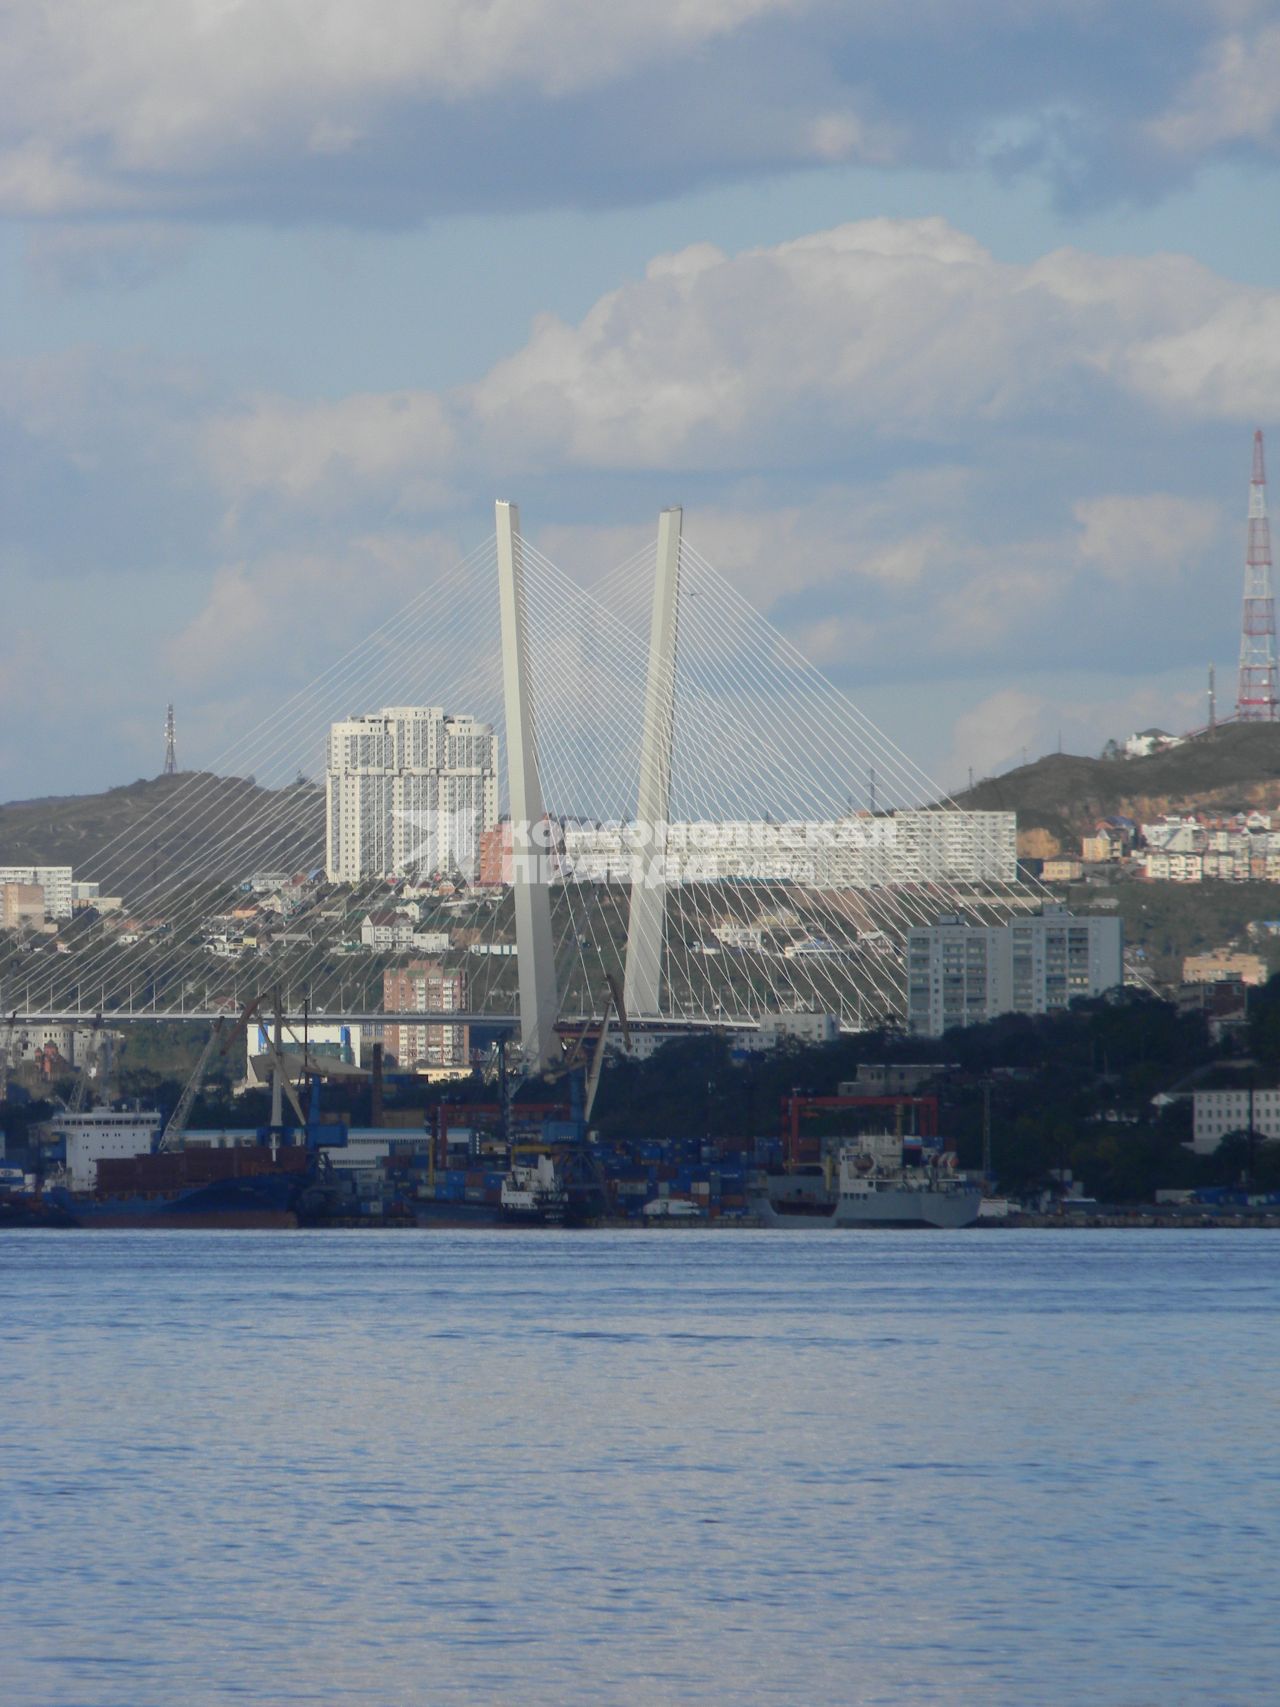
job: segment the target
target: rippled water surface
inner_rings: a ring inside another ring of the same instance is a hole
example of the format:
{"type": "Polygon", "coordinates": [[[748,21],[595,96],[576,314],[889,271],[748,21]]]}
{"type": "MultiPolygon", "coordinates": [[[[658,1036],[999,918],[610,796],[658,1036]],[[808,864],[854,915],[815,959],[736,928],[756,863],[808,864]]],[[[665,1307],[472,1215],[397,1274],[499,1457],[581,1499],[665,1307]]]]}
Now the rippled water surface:
{"type": "Polygon", "coordinates": [[[493,1704],[711,1703],[1260,1704],[1280,1698],[1280,1235],[1244,1232],[646,1233],[0,1234],[0,1699],[6,1707],[199,1707],[206,1703],[493,1704]]]}

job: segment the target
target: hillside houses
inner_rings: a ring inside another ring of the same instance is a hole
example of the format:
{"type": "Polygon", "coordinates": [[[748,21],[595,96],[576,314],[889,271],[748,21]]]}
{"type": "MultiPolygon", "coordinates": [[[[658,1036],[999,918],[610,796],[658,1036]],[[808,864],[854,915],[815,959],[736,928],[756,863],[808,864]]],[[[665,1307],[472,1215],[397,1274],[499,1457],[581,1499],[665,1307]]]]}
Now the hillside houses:
{"type": "Polygon", "coordinates": [[[1044,877],[1048,881],[1072,881],[1102,873],[1155,882],[1198,883],[1209,880],[1240,882],[1257,881],[1280,882],[1280,814],[1252,811],[1222,816],[1203,813],[1168,814],[1160,819],[1138,823],[1126,818],[1101,819],[1088,834],[1081,836],[1079,870],[1069,856],[1045,863],[1044,877]]]}

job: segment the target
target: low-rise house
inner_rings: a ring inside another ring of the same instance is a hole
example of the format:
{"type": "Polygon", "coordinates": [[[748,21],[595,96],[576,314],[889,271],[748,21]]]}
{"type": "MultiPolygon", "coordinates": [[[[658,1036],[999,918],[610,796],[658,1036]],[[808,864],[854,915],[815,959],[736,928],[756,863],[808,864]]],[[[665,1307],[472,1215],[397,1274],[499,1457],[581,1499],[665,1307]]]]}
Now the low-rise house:
{"type": "Polygon", "coordinates": [[[1176,736],[1164,730],[1155,727],[1131,734],[1123,744],[1123,751],[1126,757],[1133,758],[1150,756],[1159,751],[1170,749],[1183,744],[1185,738],[1176,736]]]}
{"type": "Polygon", "coordinates": [[[1055,882],[1075,882],[1083,877],[1083,865],[1081,860],[1069,857],[1058,857],[1044,860],[1041,874],[1043,881],[1050,883],[1055,882]]]}
{"type": "Polygon", "coordinates": [[[411,918],[394,911],[386,910],[368,914],[361,926],[360,939],[363,946],[378,952],[406,950],[414,946],[415,921],[411,918]]]}
{"type": "Polygon", "coordinates": [[[1147,853],[1143,862],[1144,875],[1150,880],[1195,883],[1203,880],[1203,854],[1184,852],[1171,853],[1163,850],[1155,850],[1147,853]]]}
{"type": "Polygon", "coordinates": [[[1258,986],[1267,982],[1267,968],[1262,956],[1221,948],[1203,954],[1186,957],[1183,962],[1183,983],[1190,984],[1234,981],[1245,985],[1258,986]]]}

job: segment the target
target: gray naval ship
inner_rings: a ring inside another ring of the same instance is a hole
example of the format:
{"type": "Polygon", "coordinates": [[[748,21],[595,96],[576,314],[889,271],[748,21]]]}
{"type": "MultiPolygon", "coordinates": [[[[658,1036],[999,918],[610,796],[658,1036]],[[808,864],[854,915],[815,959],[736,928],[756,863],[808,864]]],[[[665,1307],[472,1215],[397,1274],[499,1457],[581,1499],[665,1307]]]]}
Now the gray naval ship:
{"type": "Polygon", "coordinates": [[[800,1229],[830,1226],[840,1228],[962,1228],[977,1222],[983,1192],[956,1173],[956,1155],[927,1140],[880,1132],[845,1140],[818,1165],[792,1171],[760,1174],[748,1200],[749,1210],[764,1226],[800,1229]]]}

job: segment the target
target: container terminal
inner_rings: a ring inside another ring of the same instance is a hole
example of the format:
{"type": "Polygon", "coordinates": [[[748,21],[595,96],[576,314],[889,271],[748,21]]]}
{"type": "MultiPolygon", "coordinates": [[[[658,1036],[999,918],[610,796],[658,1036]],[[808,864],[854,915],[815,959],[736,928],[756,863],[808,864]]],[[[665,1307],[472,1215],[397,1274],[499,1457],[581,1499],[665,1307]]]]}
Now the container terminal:
{"type": "Polygon", "coordinates": [[[461,1227],[508,1225],[852,1225],[864,1220],[879,1224],[960,1225],[976,1219],[981,1193],[956,1170],[954,1153],[938,1133],[938,1100],[922,1095],[785,1098],[776,1135],[744,1137],[689,1136],[603,1143],[589,1123],[601,1066],[600,1048],[571,1051],[561,1072],[520,1081],[508,1074],[500,1051],[489,1101],[442,1101],[424,1111],[384,1111],[381,1051],[372,1055],[371,1124],[357,1126],[324,1105],[327,1084],[351,1075],[329,1060],[285,1057],[279,1024],[259,1027],[272,1094],[270,1119],[262,1126],[201,1129],[188,1124],[196,1095],[212,1065],[254,1017],[250,1003],[234,1026],[216,1027],[172,1113],[79,1096],[49,1120],[33,1171],[0,1170],[0,1225],[129,1228],[348,1226],[461,1227]]]}

